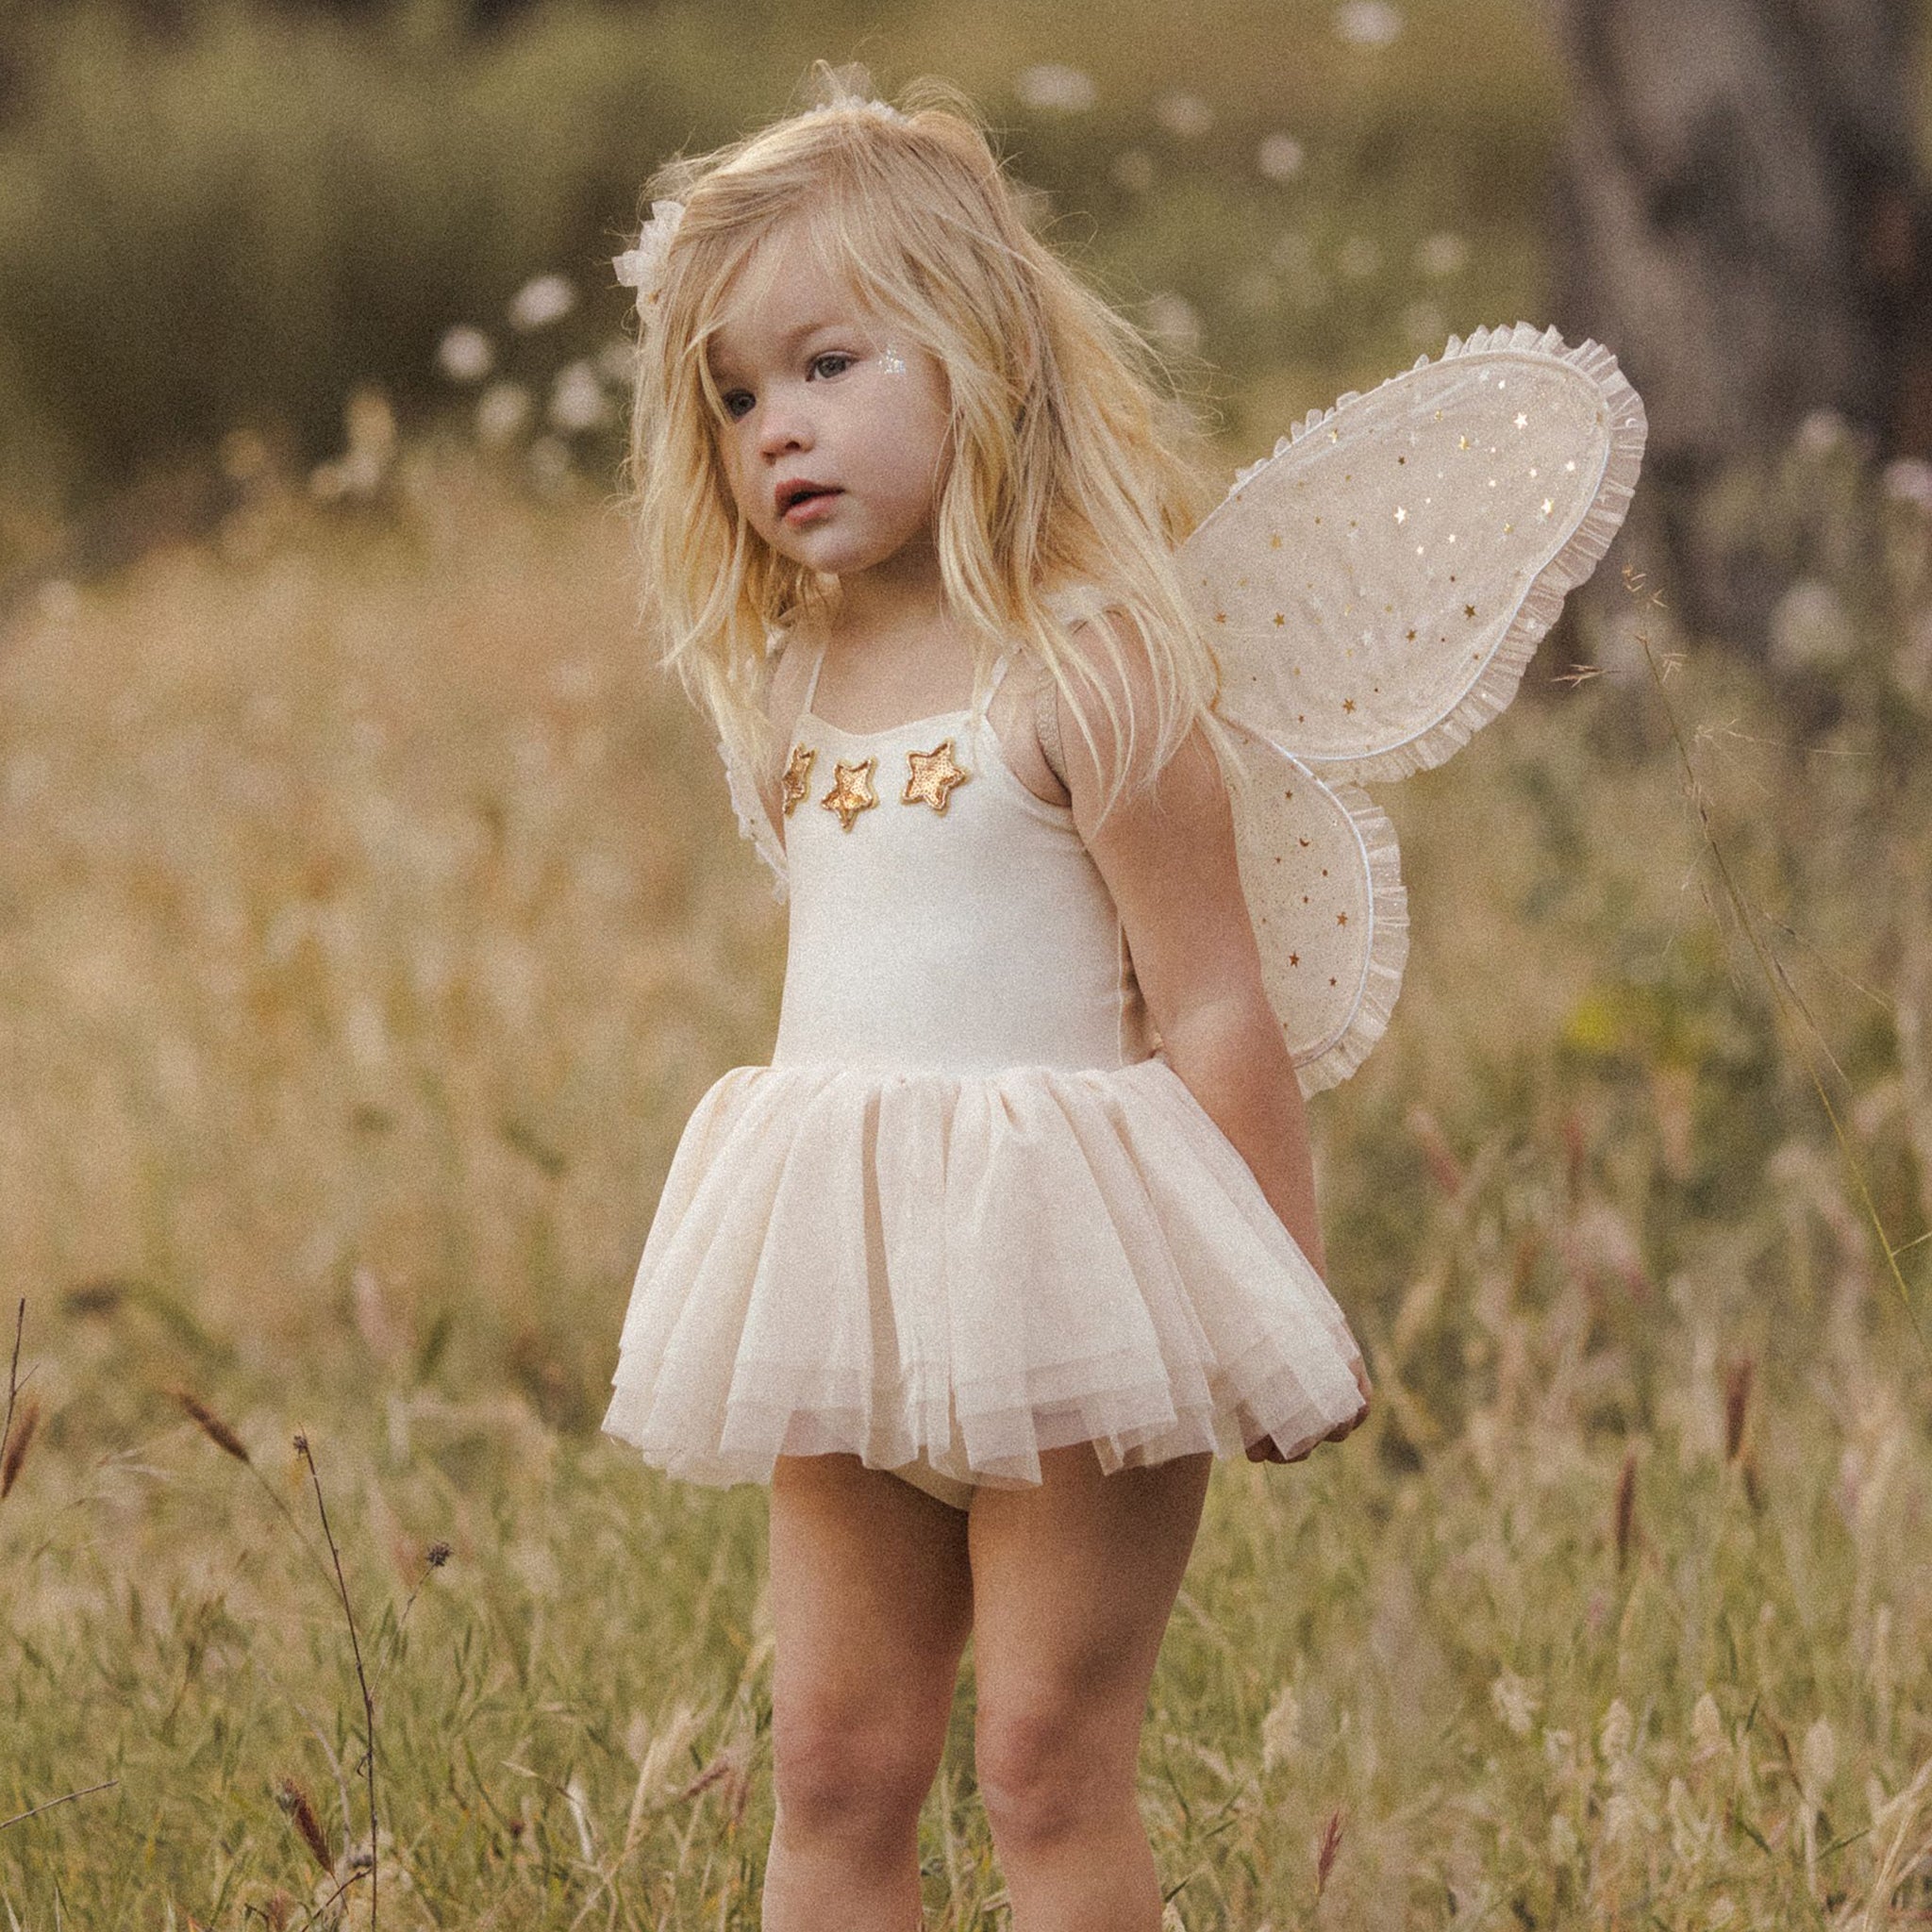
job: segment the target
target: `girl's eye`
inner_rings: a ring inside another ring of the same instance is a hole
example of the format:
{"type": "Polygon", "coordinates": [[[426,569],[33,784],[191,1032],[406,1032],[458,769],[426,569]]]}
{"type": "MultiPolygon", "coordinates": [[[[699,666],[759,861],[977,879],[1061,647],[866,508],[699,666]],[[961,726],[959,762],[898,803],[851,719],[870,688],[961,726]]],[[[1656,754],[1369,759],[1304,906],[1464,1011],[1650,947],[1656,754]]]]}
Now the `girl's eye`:
{"type": "Polygon", "coordinates": [[[822,379],[839,375],[851,366],[855,358],[842,352],[828,352],[812,358],[811,373],[822,379]]]}
{"type": "Polygon", "coordinates": [[[745,415],[753,405],[754,399],[750,392],[741,390],[734,390],[722,394],[720,401],[727,419],[735,421],[745,415]]]}

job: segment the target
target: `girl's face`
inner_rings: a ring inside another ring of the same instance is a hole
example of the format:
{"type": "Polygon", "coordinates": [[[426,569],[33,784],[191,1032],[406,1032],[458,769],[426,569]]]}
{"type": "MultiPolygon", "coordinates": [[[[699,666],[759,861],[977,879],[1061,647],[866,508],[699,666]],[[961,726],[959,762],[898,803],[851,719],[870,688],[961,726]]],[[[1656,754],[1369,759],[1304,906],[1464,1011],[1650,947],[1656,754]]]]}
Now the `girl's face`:
{"type": "Polygon", "coordinates": [[[896,343],[841,281],[825,273],[803,234],[780,229],[763,242],[746,291],[732,301],[709,347],[709,367],[725,412],[715,429],[730,489],[741,514],[771,548],[803,566],[843,578],[892,562],[936,561],[930,538],[947,456],[949,400],[943,371],[932,357],[910,343],[896,343]]]}

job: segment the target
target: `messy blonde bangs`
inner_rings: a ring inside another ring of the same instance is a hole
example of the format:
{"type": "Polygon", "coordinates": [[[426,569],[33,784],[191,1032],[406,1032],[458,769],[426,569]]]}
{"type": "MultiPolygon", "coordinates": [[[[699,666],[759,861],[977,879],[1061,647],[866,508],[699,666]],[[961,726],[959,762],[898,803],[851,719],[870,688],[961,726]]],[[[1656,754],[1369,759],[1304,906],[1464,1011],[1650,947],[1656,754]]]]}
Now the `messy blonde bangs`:
{"type": "Polygon", "coordinates": [[[1166,391],[1146,341],[1032,235],[985,136],[957,96],[927,85],[901,116],[857,102],[798,114],[710,156],[671,162],[652,182],[648,195],[685,204],[640,359],[629,464],[646,617],[673,668],[748,767],[768,780],[783,756],[763,710],[769,641],[806,614],[836,601],[836,585],[771,550],[736,511],[716,441],[724,412],[708,365],[708,345],[734,302],[755,282],[759,247],[779,230],[802,234],[871,317],[931,355],[946,374],[951,406],[950,459],[935,519],[937,552],[950,606],[974,632],[979,677],[1010,643],[1035,655],[1058,683],[1077,729],[1108,774],[1103,817],[1128,787],[1150,779],[1198,721],[1219,746],[1215,665],[1179,588],[1172,554],[1204,507],[1193,425],[1166,391]],[[1142,662],[1152,715],[1126,700],[1128,650],[1142,662]],[[1071,635],[1069,626],[1103,608],[1114,617],[1071,635]],[[1112,756],[1104,757],[1095,716],[1105,715],[1112,756]]]}

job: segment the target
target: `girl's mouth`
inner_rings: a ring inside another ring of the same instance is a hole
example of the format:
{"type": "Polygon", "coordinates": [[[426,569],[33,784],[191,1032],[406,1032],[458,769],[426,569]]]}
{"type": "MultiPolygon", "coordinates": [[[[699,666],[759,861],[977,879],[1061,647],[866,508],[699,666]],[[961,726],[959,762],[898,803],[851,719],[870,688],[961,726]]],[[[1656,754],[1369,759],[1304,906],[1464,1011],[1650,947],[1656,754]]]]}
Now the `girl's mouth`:
{"type": "Polygon", "coordinates": [[[779,495],[781,516],[788,525],[798,525],[812,521],[824,512],[836,497],[842,493],[837,487],[804,482],[786,486],[779,495]]]}

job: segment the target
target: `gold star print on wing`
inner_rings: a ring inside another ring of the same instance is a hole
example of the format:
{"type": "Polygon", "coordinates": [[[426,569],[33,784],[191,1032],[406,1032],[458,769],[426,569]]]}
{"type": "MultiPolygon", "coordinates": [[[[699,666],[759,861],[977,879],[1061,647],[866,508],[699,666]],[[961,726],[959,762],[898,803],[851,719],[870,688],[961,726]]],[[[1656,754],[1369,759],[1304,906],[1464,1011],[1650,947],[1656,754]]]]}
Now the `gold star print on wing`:
{"type": "Polygon", "coordinates": [[[816,755],[815,748],[795,744],[782,777],[783,810],[788,817],[796,806],[807,797],[809,771],[816,755]]]}
{"type": "Polygon", "coordinates": [[[944,814],[951,790],[965,781],[972,774],[955,762],[952,753],[953,740],[948,738],[931,752],[907,751],[910,776],[901,796],[905,804],[928,803],[938,814],[944,814]]]}
{"type": "Polygon", "coordinates": [[[835,766],[835,784],[820,800],[821,806],[839,814],[842,829],[849,832],[858,814],[876,805],[878,801],[870,782],[876,758],[868,758],[859,761],[838,761],[835,766]]]}

